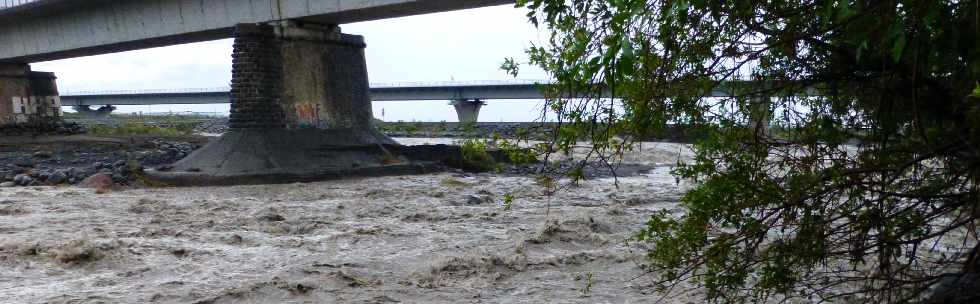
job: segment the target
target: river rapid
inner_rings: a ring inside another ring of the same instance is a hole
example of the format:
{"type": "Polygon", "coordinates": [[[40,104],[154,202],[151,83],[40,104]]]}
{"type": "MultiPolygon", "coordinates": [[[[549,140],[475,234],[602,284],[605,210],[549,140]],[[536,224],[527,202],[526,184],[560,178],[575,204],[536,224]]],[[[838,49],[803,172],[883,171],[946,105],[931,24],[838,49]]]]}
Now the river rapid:
{"type": "MultiPolygon", "coordinates": [[[[454,172],[271,185],[181,188],[131,188],[104,192],[70,186],[0,188],[0,303],[506,303],[651,303],[660,297],[641,267],[645,245],[627,241],[655,211],[682,212],[678,202],[687,185],[669,174],[672,164],[692,156],[686,145],[667,143],[644,143],[626,156],[625,162],[653,168],[628,176],[596,178],[574,186],[562,184],[558,189],[545,188],[532,176],[454,172]]],[[[405,144],[444,143],[443,139],[402,139],[405,144]]],[[[683,296],[667,302],[688,302],[683,296]]]]}

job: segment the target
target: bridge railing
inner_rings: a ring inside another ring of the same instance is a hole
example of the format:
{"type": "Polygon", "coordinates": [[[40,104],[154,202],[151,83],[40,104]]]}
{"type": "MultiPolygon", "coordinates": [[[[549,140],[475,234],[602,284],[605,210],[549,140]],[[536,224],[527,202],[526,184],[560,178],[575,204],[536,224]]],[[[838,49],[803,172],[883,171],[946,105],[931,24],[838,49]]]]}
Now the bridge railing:
{"type": "Polygon", "coordinates": [[[40,0],[0,0],[0,10],[22,5],[38,1],[40,0]]]}
{"type": "Polygon", "coordinates": [[[422,87],[433,87],[456,86],[482,86],[505,85],[528,85],[549,83],[549,80],[525,79],[515,79],[513,80],[485,80],[463,81],[448,81],[426,82],[388,82],[372,83],[370,84],[371,88],[399,88],[422,87]]]}
{"type": "Polygon", "coordinates": [[[229,92],[231,87],[212,87],[210,88],[190,88],[168,89],[158,89],[136,90],[100,90],[68,91],[61,93],[61,95],[70,96],[97,95],[125,95],[148,94],[164,94],[187,93],[212,93],[229,92]]]}

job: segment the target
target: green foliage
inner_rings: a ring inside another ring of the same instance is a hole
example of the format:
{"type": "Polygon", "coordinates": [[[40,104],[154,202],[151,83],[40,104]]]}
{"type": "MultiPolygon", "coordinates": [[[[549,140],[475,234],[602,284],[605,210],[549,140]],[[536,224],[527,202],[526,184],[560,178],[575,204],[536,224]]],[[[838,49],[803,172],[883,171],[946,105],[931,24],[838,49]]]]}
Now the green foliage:
{"type": "MultiPolygon", "coordinates": [[[[676,168],[674,174],[693,183],[693,188],[683,197],[684,215],[654,214],[637,238],[652,244],[646,265],[658,276],[662,290],[684,281],[704,288],[706,300],[717,302],[759,302],[773,297],[834,301],[846,296],[870,302],[903,302],[916,300],[927,287],[944,277],[980,271],[976,223],[980,201],[977,183],[980,176],[980,8],[976,1],[926,0],[863,1],[823,0],[769,1],[725,0],[517,0],[517,6],[527,8],[529,21],[552,32],[546,44],[533,46],[527,50],[531,62],[548,72],[558,83],[543,88],[550,98],[546,108],[557,116],[562,126],[556,130],[550,151],[568,152],[578,139],[590,139],[595,155],[605,160],[629,147],[632,138],[663,132],[673,125],[683,125],[698,135],[695,159],[676,168]],[[731,96],[712,96],[718,90],[731,96]]],[[[519,70],[512,59],[501,67],[515,75],[519,70]]]]}
{"type": "Polygon", "coordinates": [[[505,193],[503,198],[504,208],[505,211],[510,211],[512,208],[513,203],[515,199],[513,195],[509,193],[505,193]]]}
{"type": "Polygon", "coordinates": [[[173,137],[189,135],[193,133],[194,123],[172,124],[166,127],[138,122],[126,122],[117,126],[95,125],[88,127],[89,134],[101,136],[128,136],[139,135],[154,136],[173,137]]]}
{"type": "Polygon", "coordinates": [[[578,167],[574,167],[567,172],[566,175],[571,179],[572,183],[573,183],[577,184],[580,180],[581,181],[585,179],[584,170],[582,166],[576,166],[578,167]]]}
{"type": "Polygon", "coordinates": [[[516,165],[521,165],[530,164],[538,162],[538,150],[533,147],[529,148],[520,147],[519,140],[513,142],[509,140],[501,138],[500,135],[495,132],[492,136],[492,140],[489,141],[488,144],[498,149],[506,154],[509,162],[516,165]]]}
{"type": "Polygon", "coordinates": [[[519,73],[520,65],[512,58],[506,58],[504,62],[501,64],[500,69],[505,71],[510,75],[516,78],[519,73]]]}
{"type": "Polygon", "coordinates": [[[469,137],[471,138],[476,136],[477,130],[477,126],[476,122],[461,122],[459,128],[464,137],[469,137]]]}
{"type": "Polygon", "coordinates": [[[582,296],[590,296],[594,284],[593,277],[594,276],[593,272],[587,272],[587,273],[578,277],[576,277],[576,279],[585,281],[583,286],[580,290],[582,296]]]}
{"type": "Polygon", "coordinates": [[[495,132],[490,139],[486,139],[473,137],[465,138],[459,142],[462,151],[464,166],[470,170],[483,171],[489,171],[493,170],[499,172],[503,171],[503,164],[497,163],[497,160],[491,155],[491,151],[498,151],[503,153],[507,157],[506,162],[517,165],[529,164],[538,162],[537,156],[538,154],[537,150],[533,148],[524,148],[519,144],[520,140],[512,141],[502,138],[499,134],[495,132]]]}
{"type": "Polygon", "coordinates": [[[551,177],[547,175],[541,174],[543,175],[539,175],[535,176],[535,184],[543,188],[550,189],[555,188],[556,184],[555,180],[551,177]]]}
{"type": "Polygon", "coordinates": [[[418,124],[414,122],[409,123],[399,122],[396,127],[396,129],[405,132],[409,134],[413,134],[419,131],[419,124],[418,124]]]}
{"type": "Polygon", "coordinates": [[[460,146],[463,159],[463,165],[464,169],[478,171],[490,171],[496,168],[496,162],[492,155],[488,151],[489,147],[488,142],[484,140],[474,139],[465,139],[460,142],[460,146]]]}

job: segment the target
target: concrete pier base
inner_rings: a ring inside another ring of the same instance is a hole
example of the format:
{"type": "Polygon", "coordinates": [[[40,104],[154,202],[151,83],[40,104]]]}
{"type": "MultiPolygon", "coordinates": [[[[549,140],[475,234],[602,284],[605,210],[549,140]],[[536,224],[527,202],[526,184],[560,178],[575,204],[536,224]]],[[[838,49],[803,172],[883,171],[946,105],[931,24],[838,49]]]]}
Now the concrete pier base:
{"type": "Polygon", "coordinates": [[[479,113],[482,106],[486,105],[486,103],[478,99],[474,100],[462,99],[450,101],[450,104],[454,106],[456,110],[459,122],[464,123],[474,123],[478,121],[479,113]]]}
{"type": "Polygon", "coordinates": [[[167,184],[183,186],[223,184],[292,182],[341,177],[349,175],[371,175],[393,173],[425,172],[423,167],[384,147],[397,146],[396,142],[374,129],[364,51],[365,44],[360,36],[342,34],[337,26],[286,21],[274,24],[245,24],[237,26],[233,58],[232,101],[228,132],[169,168],[147,172],[149,177],[167,184]]]}
{"type": "Polygon", "coordinates": [[[301,182],[359,176],[420,173],[435,170],[435,163],[414,162],[399,154],[393,143],[379,142],[380,136],[376,131],[353,129],[306,129],[298,130],[271,129],[265,130],[230,131],[190,155],[170,168],[150,172],[152,180],[173,186],[190,186],[301,182]],[[365,145],[366,142],[375,142],[375,145],[365,145]]]}

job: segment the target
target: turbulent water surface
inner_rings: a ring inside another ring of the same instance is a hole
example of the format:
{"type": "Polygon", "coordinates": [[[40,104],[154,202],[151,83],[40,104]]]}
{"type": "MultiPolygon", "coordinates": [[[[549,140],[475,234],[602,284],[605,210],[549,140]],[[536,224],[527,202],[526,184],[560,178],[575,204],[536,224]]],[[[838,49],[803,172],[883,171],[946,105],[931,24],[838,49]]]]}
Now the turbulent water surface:
{"type": "Polygon", "coordinates": [[[436,174],[355,179],[295,184],[192,188],[128,189],[107,192],[69,187],[0,188],[0,303],[116,303],[348,303],[495,303],[499,302],[600,303],[649,303],[658,297],[638,264],[643,256],[642,244],[630,244],[625,240],[641,227],[650,213],[664,209],[679,213],[677,202],[685,185],[668,174],[669,165],[690,154],[684,145],[650,142],[628,156],[626,161],[651,165],[653,171],[625,177],[597,179],[551,192],[537,183],[534,177],[450,172],[436,174]],[[505,196],[515,198],[506,204],[505,196]]]}

